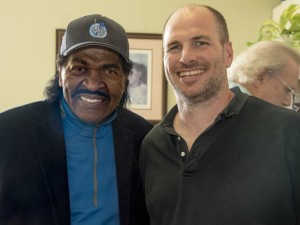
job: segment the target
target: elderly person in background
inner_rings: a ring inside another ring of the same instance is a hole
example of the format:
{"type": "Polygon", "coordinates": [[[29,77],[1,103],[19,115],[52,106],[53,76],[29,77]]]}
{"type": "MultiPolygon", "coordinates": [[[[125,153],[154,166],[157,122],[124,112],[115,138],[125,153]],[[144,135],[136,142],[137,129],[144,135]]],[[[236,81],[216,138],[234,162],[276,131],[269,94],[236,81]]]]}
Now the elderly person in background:
{"type": "Polygon", "coordinates": [[[291,106],[291,101],[293,96],[298,88],[298,81],[300,61],[300,56],[298,52],[286,44],[275,41],[262,41],[251,46],[237,57],[229,70],[228,75],[230,87],[239,86],[243,92],[257,97],[276,105],[283,106],[291,106]]]}

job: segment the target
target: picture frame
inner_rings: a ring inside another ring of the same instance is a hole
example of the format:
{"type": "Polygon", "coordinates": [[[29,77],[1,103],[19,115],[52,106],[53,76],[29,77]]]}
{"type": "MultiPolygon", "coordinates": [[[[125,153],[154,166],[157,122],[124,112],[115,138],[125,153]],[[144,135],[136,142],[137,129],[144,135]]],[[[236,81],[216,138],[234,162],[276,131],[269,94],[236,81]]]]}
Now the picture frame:
{"type": "MultiPolygon", "coordinates": [[[[128,108],[132,111],[140,115],[155,124],[162,119],[166,112],[166,91],[167,85],[166,81],[164,77],[163,68],[162,34],[128,33],[127,33],[129,41],[130,49],[130,58],[133,63],[133,74],[134,72],[134,65],[136,61],[142,64],[146,64],[147,68],[147,89],[148,87],[147,95],[148,97],[145,105],[143,104],[139,107],[135,104],[129,104],[128,108]]],[[[132,101],[135,96],[130,96],[132,101]]],[[[130,92],[130,84],[129,86],[129,94],[130,92]]],[[[129,76],[129,81],[131,78],[129,76]]]]}
{"type": "Polygon", "coordinates": [[[65,33],[65,29],[56,29],[56,53],[55,51],[56,55],[57,57],[57,55],[60,51],[60,49],[64,33],[65,33]]]}
{"type": "MultiPolygon", "coordinates": [[[[128,109],[138,114],[148,120],[152,123],[155,124],[161,121],[166,112],[166,107],[167,83],[164,77],[163,66],[162,35],[161,34],[139,33],[127,33],[130,47],[130,59],[133,63],[133,70],[129,77],[129,82],[128,91],[130,95],[131,91],[130,83],[134,73],[135,65],[140,64],[146,68],[147,77],[145,78],[146,82],[144,85],[146,90],[145,94],[140,94],[140,92],[132,92],[130,103],[127,106],[128,109]],[[146,100],[136,100],[137,95],[139,97],[145,97],[146,100]],[[141,102],[134,102],[139,101],[141,102]]],[[[65,29],[56,29],[56,55],[59,53],[65,29]]]]}

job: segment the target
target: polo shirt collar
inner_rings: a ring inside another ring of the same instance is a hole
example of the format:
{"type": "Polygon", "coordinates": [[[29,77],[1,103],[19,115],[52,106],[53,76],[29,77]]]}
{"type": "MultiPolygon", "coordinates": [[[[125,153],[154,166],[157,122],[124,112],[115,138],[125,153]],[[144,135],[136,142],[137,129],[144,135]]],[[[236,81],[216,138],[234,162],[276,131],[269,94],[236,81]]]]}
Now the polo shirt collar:
{"type": "MultiPolygon", "coordinates": [[[[235,87],[230,90],[235,94],[234,96],[228,105],[218,116],[219,117],[221,116],[226,117],[230,117],[239,114],[239,113],[243,107],[247,100],[249,96],[246,94],[242,93],[239,87],[235,87]]],[[[161,123],[163,127],[173,127],[173,123],[176,113],[177,115],[178,109],[177,105],[176,104],[163,119],[161,123]]]]}

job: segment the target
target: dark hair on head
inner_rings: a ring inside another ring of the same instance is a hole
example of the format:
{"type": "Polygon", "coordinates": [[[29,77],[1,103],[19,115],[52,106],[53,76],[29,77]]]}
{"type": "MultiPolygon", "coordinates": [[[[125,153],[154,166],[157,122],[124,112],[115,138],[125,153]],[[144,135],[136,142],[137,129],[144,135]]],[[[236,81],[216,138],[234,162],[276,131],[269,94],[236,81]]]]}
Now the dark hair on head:
{"type": "Polygon", "coordinates": [[[178,11],[185,8],[193,10],[197,8],[205,8],[209,10],[214,16],[216,20],[216,23],[219,28],[220,41],[222,45],[229,41],[229,34],[227,25],[226,21],[224,17],[220,12],[215,9],[211,7],[206,5],[194,4],[187,4],[178,9],[173,13],[170,15],[165,24],[163,30],[165,31],[166,26],[171,17],[178,11]]]}
{"type": "MultiPolygon", "coordinates": [[[[49,80],[43,92],[47,102],[52,102],[60,100],[63,94],[62,88],[59,85],[59,75],[58,68],[63,67],[65,64],[67,60],[67,56],[65,56],[58,54],[56,60],[56,72],[54,76],[49,80]]],[[[132,69],[132,62],[127,62],[124,58],[120,56],[120,58],[122,69],[126,76],[125,90],[118,105],[118,107],[122,107],[126,108],[127,103],[129,102],[128,87],[128,77],[132,69]]]]}
{"type": "Polygon", "coordinates": [[[220,40],[221,43],[224,44],[229,41],[229,34],[227,25],[226,21],[224,17],[220,12],[213,8],[209,6],[203,5],[203,7],[207,8],[213,14],[217,21],[216,21],[219,28],[220,40]]]}

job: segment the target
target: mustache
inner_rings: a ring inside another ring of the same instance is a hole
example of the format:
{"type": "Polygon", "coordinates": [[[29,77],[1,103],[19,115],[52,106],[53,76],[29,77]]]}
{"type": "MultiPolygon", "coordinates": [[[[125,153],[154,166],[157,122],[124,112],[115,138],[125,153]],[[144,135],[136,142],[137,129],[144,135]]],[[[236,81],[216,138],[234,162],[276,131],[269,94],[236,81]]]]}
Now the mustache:
{"type": "Polygon", "coordinates": [[[188,64],[184,63],[181,64],[181,68],[185,69],[189,69],[199,66],[199,63],[195,61],[189,63],[188,64]]]}
{"type": "Polygon", "coordinates": [[[105,93],[102,91],[92,91],[85,89],[78,89],[80,90],[76,90],[72,95],[72,97],[75,97],[77,95],[85,94],[99,96],[109,99],[110,99],[109,95],[105,93]]]}

